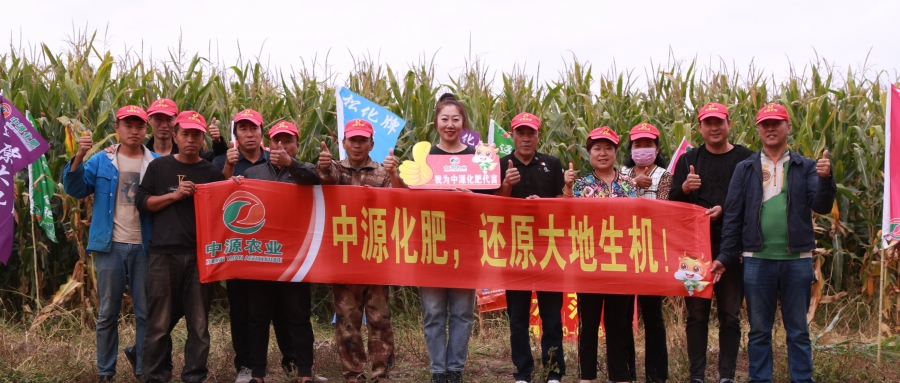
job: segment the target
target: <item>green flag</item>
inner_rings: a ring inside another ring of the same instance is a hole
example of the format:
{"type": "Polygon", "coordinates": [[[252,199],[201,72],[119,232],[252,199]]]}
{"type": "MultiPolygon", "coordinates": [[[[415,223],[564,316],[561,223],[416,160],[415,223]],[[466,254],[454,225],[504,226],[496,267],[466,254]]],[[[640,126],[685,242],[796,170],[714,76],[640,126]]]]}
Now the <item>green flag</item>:
{"type": "Polygon", "coordinates": [[[498,155],[501,157],[508,155],[514,150],[514,144],[510,134],[500,127],[500,126],[496,121],[492,120],[490,122],[490,130],[488,135],[489,143],[494,143],[498,151],[498,155]]]}
{"type": "MultiPolygon", "coordinates": [[[[49,239],[56,243],[58,242],[55,233],[54,221],[52,213],[52,207],[50,203],[50,197],[54,195],[56,190],[56,186],[52,179],[46,158],[42,155],[38,160],[28,166],[29,173],[30,191],[29,195],[31,206],[31,213],[34,218],[45,231],[49,239]]],[[[26,117],[33,126],[37,126],[30,112],[26,111],[26,117]]]]}

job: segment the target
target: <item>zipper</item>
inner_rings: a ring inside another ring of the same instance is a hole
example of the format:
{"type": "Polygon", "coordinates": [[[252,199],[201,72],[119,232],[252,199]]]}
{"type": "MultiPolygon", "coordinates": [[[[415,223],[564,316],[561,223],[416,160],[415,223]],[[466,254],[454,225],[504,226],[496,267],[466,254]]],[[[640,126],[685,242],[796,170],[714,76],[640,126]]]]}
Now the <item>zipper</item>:
{"type": "MultiPolygon", "coordinates": [[[[787,197],[786,212],[785,216],[786,226],[786,230],[787,228],[786,234],[788,241],[787,249],[788,253],[792,253],[790,245],[790,238],[789,233],[790,229],[789,226],[788,215],[790,212],[790,189],[786,190],[787,197]]],[[[784,176],[785,180],[783,185],[783,189],[788,183],[787,177],[788,177],[785,171],[784,176]]],[[[789,164],[790,158],[788,160],[785,164],[789,164]]],[[[784,173],[784,166],[783,171],[784,173]]]]}
{"type": "MultiPolygon", "coordinates": [[[[762,243],[762,238],[760,226],[761,222],[759,222],[761,217],[762,202],[762,198],[760,198],[758,213],[757,218],[758,216],[757,228],[757,232],[760,243],[761,245],[762,243]]],[[[762,175],[760,171],[756,171],[755,167],[754,170],[756,173],[760,182],[761,186],[763,186],[763,182],[762,175]]],[[[762,167],[762,165],[760,162],[760,167],[762,167]]]]}

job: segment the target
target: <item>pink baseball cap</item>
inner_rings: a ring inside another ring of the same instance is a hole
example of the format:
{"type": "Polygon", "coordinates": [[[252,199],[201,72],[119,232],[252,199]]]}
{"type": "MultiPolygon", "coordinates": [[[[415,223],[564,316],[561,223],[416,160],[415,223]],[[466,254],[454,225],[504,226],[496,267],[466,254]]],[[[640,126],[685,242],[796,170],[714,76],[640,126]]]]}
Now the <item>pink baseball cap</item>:
{"type": "Polygon", "coordinates": [[[632,141],[636,140],[640,138],[644,138],[657,139],[660,134],[656,127],[646,122],[642,122],[631,129],[630,134],[630,140],[632,141]]]}
{"type": "Polygon", "coordinates": [[[117,110],[116,115],[116,119],[120,120],[127,117],[137,117],[146,122],[148,121],[148,116],[146,111],[142,108],[138,106],[134,105],[127,105],[117,110]]]}
{"type": "Polygon", "coordinates": [[[188,110],[180,113],[176,119],[175,123],[180,126],[181,129],[194,129],[199,130],[205,133],[206,131],[206,121],[204,117],[197,112],[188,110]]]}
{"type": "Polygon", "coordinates": [[[701,121],[709,117],[714,117],[722,119],[728,119],[728,111],[726,107],[719,103],[712,102],[707,104],[701,108],[698,114],[698,121],[701,121]]]}
{"type": "Polygon", "coordinates": [[[293,135],[299,137],[298,129],[294,124],[285,120],[282,120],[273,126],[269,131],[269,137],[272,138],[276,135],[280,133],[288,133],[293,135]]]}
{"type": "Polygon", "coordinates": [[[354,119],[349,121],[345,125],[344,136],[349,138],[350,137],[359,136],[372,137],[374,132],[372,125],[368,121],[361,119],[354,119]]]}
{"type": "Polygon", "coordinates": [[[247,108],[236,114],[234,118],[233,122],[236,123],[242,120],[246,120],[251,122],[258,126],[262,127],[264,121],[262,115],[258,112],[252,109],[247,108]]]}
{"type": "Polygon", "coordinates": [[[161,113],[170,116],[174,116],[178,114],[178,109],[176,103],[170,99],[160,98],[152,103],[148,109],[148,115],[152,115],[157,113],[161,113]]]}
{"type": "Polygon", "coordinates": [[[513,130],[520,126],[525,126],[533,128],[535,130],[539,130],[541,125],[540,119],[536,116],[527,112],[523,112],[514,117],[511,122],[511,129],[513,130]]]}
{"type": "Polygon", "coordinates": [[[789,121],[789,116],[785,107],[781,105],[777,104],[766,104],[758,113],[756,119],[757,124],[765,120],[774,119],[789,121]]]}
{"type": "Polygon", "coordinates": [[[619,142],[619,137],[612,129],[607,126],[603,126],[598,128],[593,129],[589,134],[589,139],[605,139],[610,141],[617,146],[619,142]]]}

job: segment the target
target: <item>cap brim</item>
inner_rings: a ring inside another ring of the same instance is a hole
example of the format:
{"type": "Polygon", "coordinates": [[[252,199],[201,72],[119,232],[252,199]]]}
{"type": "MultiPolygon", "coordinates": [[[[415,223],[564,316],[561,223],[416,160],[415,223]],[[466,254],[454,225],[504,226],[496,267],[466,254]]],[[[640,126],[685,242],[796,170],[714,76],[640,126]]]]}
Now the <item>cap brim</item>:
{"type": "Polygon", "coordinates": [[[148,116],[155,114],[164,114],[168,116],[176,116],[177,114],[177,112],[172,112],[164,110],[158,110],[154,111],[150,111],[148,112],[148,116]]]}
{"type": "Polygon", "coordinates": [[[619,143],[619,141],[607,136],[603,136],[593,137],[589,136],[589,139],[597,140],[602,139],[609,141],[615,145],[617,146],[619,143]]]}
{"type": "Polygon", "coordinates": [[[633,141],[642,138],[646,138],[655,139],[659,136],[649,132],[638,132],[640,133],[632,134],[630,135],[630,139],[633,141]]]}
{"type": "Polygon", "coordinates": [[[294,136],[299,137],[298,133],[291,130],[283,129],[279,130],[273,131],[269,133],[269,137],[272,138],[277,135],[283,133],[285,133],[290,134],[294,136]]]}
{"type": "Polygon", "coordinates": [[[527,127],[531,128],[535,130],[540,130],[539,126],[529,122],[520,122],[519,124],[511,126],[511,130],[515,130],[516,128],[523,127],[527,127]]]}
{"type": "Polygon", "coordinates": [[[244,117],[236,119],[235,118],[234,123],[235,123],[246,120],[251,122],[258,126],[262,126],[262,121],[259,121],[253,118],[247,117],[244,117]]]}
{"type": "Polygon", "coordinates": [[[124,119],[128,117],[136,117],[140,119],[145,122],[149,122],[148,121],[147,117],[144,116],[139,114],[122,114],[124,115],[120,115],[116,116],[116,119],[119,120],[124,119]]]}
{"type": "Polygon", "coordinates": [[[366,131],[357,130],[353,130],[351,131],[346,131],[344,134],[345,137],[355,137],[359,136],[372,137],[372,133],[370,133],[366,131]]]}
{"type": "Polygon", "coordinates": [[[771,116],[766,116],[759,118],[757,118],[756,122],[757,124],[763,121],[768,120],[776,119],[777,120],[788,121],[788,119],[782,116],[770,115],[771,116]]]}
{"type": "Polygon", "coordinates": [[[710,117],[714,117],[719,118],[724,120],[728,118],[728,113],[712,112],[710,113],[705,114],[698,118],[698,121],[701,121],[710,117]]]}
{"type": "Polygon", "coordinates": [[[206,128],[200,124],[196,123],[188,122],[183,122],[178,124],[180,127],[180,129],[190,129],[199,130],[205,133],[206,132],[206,128]]]}

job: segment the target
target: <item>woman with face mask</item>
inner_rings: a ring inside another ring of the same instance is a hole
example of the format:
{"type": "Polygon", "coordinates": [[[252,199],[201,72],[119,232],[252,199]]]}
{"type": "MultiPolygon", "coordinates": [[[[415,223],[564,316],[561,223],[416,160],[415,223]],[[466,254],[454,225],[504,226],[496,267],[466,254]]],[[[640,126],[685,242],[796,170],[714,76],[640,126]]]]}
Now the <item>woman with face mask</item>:
{"type": "MultiPolygon", "coordinates": [[[[672,176],[666,169],[667,163],[660,149],[659,131],[656,127],[646,122],[642,122],[631,129],[628,147],[631,156],[626,160],[621,172],[633,178],[637,185],[640,197],[662,200],[668,200],[669,192],[671,188],[672,176]]],[[[647,382],[663,382],[667,380],[668,372],[666,330],[662,312],[663,301],[664,297],[658,296],[639,296],[638,300],[640,313],[644,321],[645,335],[645,374],[647,382]]]]}
{"type": "MultiPolygon", "coordinates": [[[[580,383],[589,383],[597,379],[598,335],[602,311],[605,332],[608,380],[615,382],[630,382],[636,380],[634,338],[631,324],[633,315],[635,295],[583,293],[577,293],[578,309],[580,317],[578,352],[580,383]]],[[[633,179],[616,168],[615,163],[619,141],[618,135],[608,127],[604,126],[590,131],[586,146],[592,167],[591,172],[579,177],[571,168],[564,173],[565,185],[562,196],[570,198],[638,198],[638,188],[633,179]]]]}

